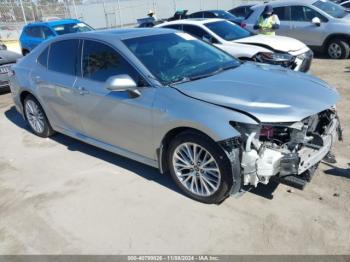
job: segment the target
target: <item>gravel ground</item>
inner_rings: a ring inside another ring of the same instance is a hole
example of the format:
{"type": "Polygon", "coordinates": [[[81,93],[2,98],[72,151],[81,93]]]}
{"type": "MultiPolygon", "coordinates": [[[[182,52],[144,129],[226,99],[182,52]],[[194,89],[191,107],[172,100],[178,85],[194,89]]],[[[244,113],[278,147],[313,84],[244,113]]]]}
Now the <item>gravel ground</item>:
{"type": "Polygon", "coordinates": [[[323,59],[315,59],[312,72],[337,88],[343,97],[338,107],[344,130],[344,142],[336,144],[335,151],[338,163],[334,165],[322,163],[312,182],[302,191],[279,185],[262,186],[256,191],[247,193],[238,198],[230,198],[220,205],[205,205],[187,198],[177,191],[169,177],[160,175],[157,170],[77,141],[62,135],[57,135],[50,139],[41,139],[31,134],[22,119],[13,107],[10,94],[0,94],[0,254],[191,254],[195,253],[224,254],[350,254],[350,132],[350,60],[334,61],[323,59]]]}

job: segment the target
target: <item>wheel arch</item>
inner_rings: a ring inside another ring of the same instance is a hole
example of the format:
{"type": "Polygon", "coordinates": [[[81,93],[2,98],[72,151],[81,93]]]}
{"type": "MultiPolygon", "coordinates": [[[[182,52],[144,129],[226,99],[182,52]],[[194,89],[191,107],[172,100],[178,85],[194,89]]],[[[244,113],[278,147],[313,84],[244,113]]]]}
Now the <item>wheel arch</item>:
{"type": "Polygon", "coordinates": [[[20,101],[23,108],[24,106],[24,102],[25,98],[29,95],[31,95],[37,99],[38,100],[33,93],[32,93],[27,90],[23,90],[20,94],[20,101]]]}
{"type": "Polygon", "coordinates": [[[163,137],[161,141],[160,147],[157,150],[158,161],[159,169],[162,174],[166,173],[169,169],[168,170],[167,159],[167,154],[171,141],[178,135],[185,132],[192,132],[196,134],[199,134],[206,137],[215,143],[217,142],[211,136],[200,130],[193,127],[186,126],[182,126],[180,127],[176,127],[168,131],[163,137]]]}
{"type": "Polygon", "coordinates": [[[338,39],[346,41],[349,45],[350,43],[350,35],[342,33],[335,33],[333,34],[332,34],[328,36],[327,37],[324,41],[323,45],[323,49],[326,50],[327,46],[330,42],[331,40],[338,39]]]}

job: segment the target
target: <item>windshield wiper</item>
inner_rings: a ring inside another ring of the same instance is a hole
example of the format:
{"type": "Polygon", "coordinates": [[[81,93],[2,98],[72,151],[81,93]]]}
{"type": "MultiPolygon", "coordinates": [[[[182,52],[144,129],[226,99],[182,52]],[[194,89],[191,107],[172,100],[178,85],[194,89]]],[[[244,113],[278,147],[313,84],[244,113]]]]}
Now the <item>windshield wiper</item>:
{"type": "Polygon", "coordinates": [[[237,67],[237,65],[229,65],[231,66],[221,67],[214,71],[210,73],[206,74],[199,75],[195,76],[192,76],[188,79],[190,79],[190,81],[196,80],[209,77],[220,73],[227,70],[232,69],[237,67]]]}
{"type": "Polygon", "coordinates": [[[183,77],[177,80],[171,82],[167,85],[172,86],[178,84],[179,84],[191,81],[191,78],[186,76],[184,77],[183,77]]]}

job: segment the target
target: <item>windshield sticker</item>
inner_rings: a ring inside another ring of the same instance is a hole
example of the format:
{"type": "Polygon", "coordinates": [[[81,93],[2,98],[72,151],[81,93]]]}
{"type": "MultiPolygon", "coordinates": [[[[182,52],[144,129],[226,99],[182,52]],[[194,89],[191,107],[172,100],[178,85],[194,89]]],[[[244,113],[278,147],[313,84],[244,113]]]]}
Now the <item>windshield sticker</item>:
{"type": "Polygon", "coordinates": [[[188,41],[197,40],[196,38],[186,33],[180,33],[179,32],[175,33],[175,34],[188,41]]]}

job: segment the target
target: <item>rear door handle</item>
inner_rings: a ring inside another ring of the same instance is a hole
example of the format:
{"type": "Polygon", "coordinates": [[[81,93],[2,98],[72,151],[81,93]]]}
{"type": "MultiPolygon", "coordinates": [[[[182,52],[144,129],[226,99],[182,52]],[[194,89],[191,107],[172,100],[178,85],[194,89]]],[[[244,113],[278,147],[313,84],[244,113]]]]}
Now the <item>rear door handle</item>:
{"type": "Polygon", "coordinates": [[[83,87],[78,87],[79,93],[81,95],[89,94],[89,91],[87,90],[83,87]]]}

